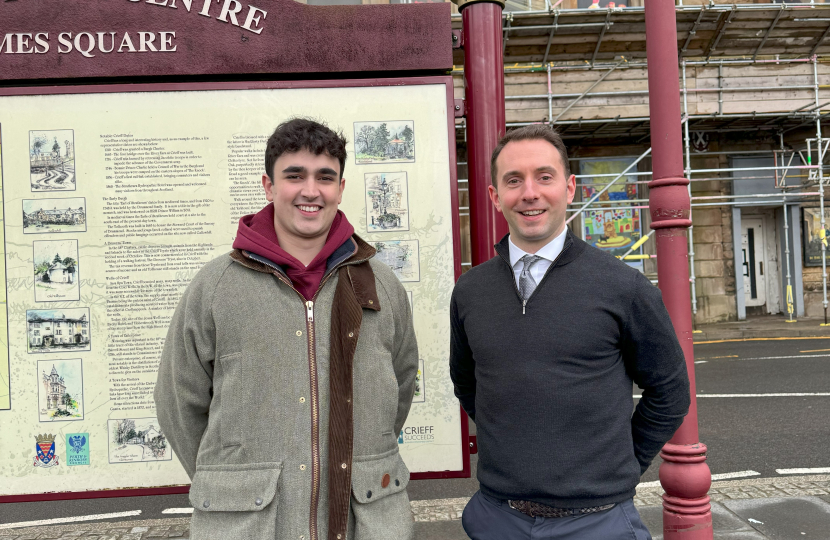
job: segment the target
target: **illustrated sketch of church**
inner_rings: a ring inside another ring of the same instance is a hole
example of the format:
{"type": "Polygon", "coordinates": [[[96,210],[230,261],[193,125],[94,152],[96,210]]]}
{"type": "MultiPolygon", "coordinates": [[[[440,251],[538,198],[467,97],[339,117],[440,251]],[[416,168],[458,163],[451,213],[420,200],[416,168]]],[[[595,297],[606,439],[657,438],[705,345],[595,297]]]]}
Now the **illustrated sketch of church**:
{"type": "Polygon", "coordinates": [[[371,232],[396,231],[405,231],[409,229],[407,172],[396,172],[394,173],[373,173],[365,174],[366,198],[366,211],[367,229],[371,232]]]}
{"type": "Polygon", "coordinates": [[[39,398],[39,417],[40,422],[51,421],[64,421],[83,420],[82,359],[70,359],[72,360],[38,361],[38,367],[41,372],[39,398]]]}

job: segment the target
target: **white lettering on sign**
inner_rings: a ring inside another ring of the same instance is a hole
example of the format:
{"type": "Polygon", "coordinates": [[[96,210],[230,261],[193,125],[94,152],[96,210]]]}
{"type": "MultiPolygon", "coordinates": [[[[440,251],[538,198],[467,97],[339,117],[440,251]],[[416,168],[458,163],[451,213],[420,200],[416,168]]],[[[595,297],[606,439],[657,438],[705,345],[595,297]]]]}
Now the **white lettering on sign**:
{"type": "Polygon", "coordinates": [[[2,36],[2,41],[0,41],[0,51],[6,54],[42,54],[48,52],[49,48],[48,39],[48,33],[38,33],[33,35],[32,33],[9,33],[2,36]],[[30,43],[33,38],[35,42],[35,46],[30,43]]]}
{"type": "MultiPolygon", "coordinates": [[[[202,7],[196,14],[206,17],[212,17],[211,12],[214,2],[222,6],[216,19],[222,22],[228,23],[259,35],[263,30],[260,24],[267,16],[267,11],[248,4],[244,21],[241,25],[237,16],[245,10],[245,5],[239,0],[202,0],[202,7]]],[[[178,9],[176,0],[127,0],[132,3],[144,3],[157,6],[178,9]]],[[[181,0],[181,5],[187,12],[191,12],[195,0],[181,0]]]]}
{"type": "MultiPolygon", "coordinates": [[[[158,32],[140,31],[119,33],[97,31],[99,32],[62,32],[58,34],[58,53],[65,54],[76,52],[87,58],[94,58],[98,54],[121,53],[176,52],[177,48],[173,41],[176,37],[176,31],[162,31],[158,32]]],[[[241,0],[177,0],[150,0],[127,0],[132,3],[144,3],[161,7],[177,9],[180,4],[186,11],[210,18],[215,17],[218,21],[238,27],[258,35],[263,31],[262,23],[267,18],[267,11],[251,5],[245,5],[241,0]],[[215,4],[219,5],[218,12],[210,13],[215,4]],[[244,14],[244,22],[240,22],[244,14]]],[[[0,33],[0,54],[45,54],[50,50],[49,33],[44,32],[38,33],[0,33]]]]}
{"type": "MultiPolygon", "coordinates": [[[[109,54],[114,51],[118,53],[165,52],[176,52],[177,46],[172,43],[177,34],[173,31],[150,32],[146,30],[132,33],[126,32],[119,36],[117,32],[82,32],[75,34],[71,32],[63,32],[58,35],[58,54],[68,54],[75,51],[88,58],[94,58],[97,53],[109,54]]],[[[31,34],[24,34],[24,40],[15,37],[20,34],[6,34],[0,44],[0,50],[7,53],[46,53],[49,49],[49,33],[39,33],[34,36],[35,45],[30,47],[31,34]]]]}

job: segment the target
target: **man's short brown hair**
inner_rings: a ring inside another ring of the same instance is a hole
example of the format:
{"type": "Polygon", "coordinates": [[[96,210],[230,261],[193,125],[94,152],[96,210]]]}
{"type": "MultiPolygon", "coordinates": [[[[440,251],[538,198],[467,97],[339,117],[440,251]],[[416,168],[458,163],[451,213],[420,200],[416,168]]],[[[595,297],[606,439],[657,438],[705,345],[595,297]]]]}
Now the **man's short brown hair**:
{"type": "Polygon", "coordinates": [[[492,154],[490,167],[491,177],[491,182],[494,187],[498,185],[496,162],[499,155],[504,147],[510,142],[528,140],[543,140],[548,142],[558,150],[563,163],[565,176],[567,179],[571,174],[567,150],[561,137],[555,129],[545,124],[531,124],[511,131],[501,138],[494,150],[492,154]]]}

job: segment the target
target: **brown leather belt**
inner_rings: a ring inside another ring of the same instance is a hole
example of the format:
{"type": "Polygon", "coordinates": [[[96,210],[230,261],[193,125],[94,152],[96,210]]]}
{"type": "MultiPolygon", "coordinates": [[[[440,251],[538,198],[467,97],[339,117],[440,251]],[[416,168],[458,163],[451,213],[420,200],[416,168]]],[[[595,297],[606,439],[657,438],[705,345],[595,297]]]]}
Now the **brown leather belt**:
{"type": "Polygon", "coordinates": [[[508,500],[508,506],[531,517],[559,518],[564,517],[585,514],[589,514],[608,510],[614,507],[615,503],[595,507],[577,508],[556,508],[539,503],[527,501],[508,500]]]}

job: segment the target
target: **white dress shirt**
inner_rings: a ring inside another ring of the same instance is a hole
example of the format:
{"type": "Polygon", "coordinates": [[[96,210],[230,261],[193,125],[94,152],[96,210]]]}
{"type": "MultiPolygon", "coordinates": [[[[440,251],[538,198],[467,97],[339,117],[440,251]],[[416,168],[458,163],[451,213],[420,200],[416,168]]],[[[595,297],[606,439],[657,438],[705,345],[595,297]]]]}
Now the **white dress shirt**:
{"type": "MultiPolygon", "coordinates": [[[[542,258],[531,267],[530,272],[537,285],[540,283],[546,272],[551,265],[559,255],[563,249],[567,230],[566,226],[561,233],[547,244],[541,248],[534,254],[542,258]]],[[[519,287],[519,280],[524,264],[520,259],[528,253],[519,248],[512,242],[512,238],[508,237],[509,245],[509,253],[510,263],[513,269],[517,287],[519,287]]]]}

